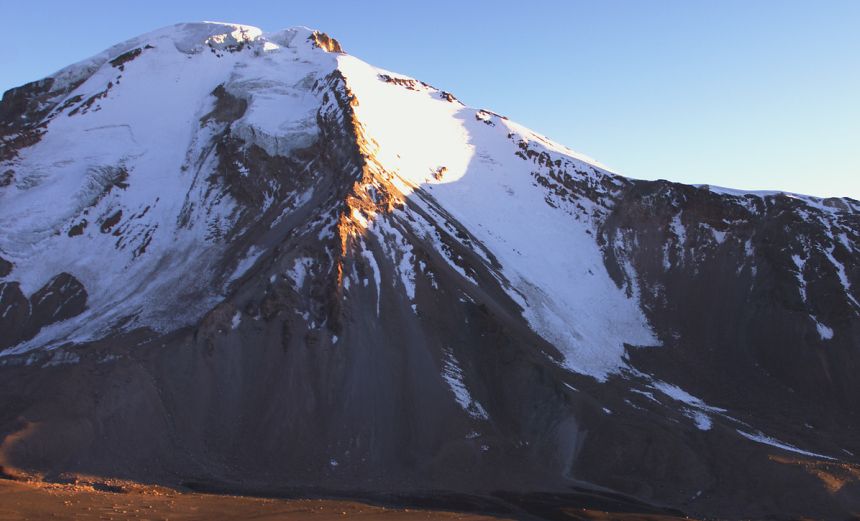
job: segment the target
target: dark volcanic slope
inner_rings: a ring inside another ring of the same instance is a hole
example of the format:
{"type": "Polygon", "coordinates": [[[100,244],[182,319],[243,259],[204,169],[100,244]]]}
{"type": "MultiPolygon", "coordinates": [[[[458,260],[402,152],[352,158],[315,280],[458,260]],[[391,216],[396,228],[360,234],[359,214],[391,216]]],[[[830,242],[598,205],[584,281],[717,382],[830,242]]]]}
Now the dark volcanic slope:
{"type": "Polygon", "coordinates": [[[846,518],[860,512],[857,371],[860,202],[772,193],[752,194],[625,178],[496,114],[463,106],[452,95],[413,79],[378,70],[343,53],[335,39],[300,28],[264,35],[252,27],[187,23],[141,36],[48,78],[8,92],[0,109],[0,464],[53,477],[75,473],[216,490],[271,494],[300,490],[358,496],[460,494],[553,505],[584,501],[584,491],[653,513],[668,511],[723,518],[846,518]]]}

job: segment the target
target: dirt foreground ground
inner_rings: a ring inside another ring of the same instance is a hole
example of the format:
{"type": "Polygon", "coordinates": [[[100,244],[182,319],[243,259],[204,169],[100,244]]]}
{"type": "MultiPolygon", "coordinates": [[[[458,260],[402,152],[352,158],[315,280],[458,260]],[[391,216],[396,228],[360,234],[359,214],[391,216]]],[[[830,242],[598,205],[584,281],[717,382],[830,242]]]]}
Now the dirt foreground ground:
{"type": "Polygon", "coordinates": [[[562,521],[673,521],[681,518],[661,515],[612,512],[574,508],[558,508],[548,517],[527,514],[508,516],[493,516],[481,514],[371,505],[355,501],[327,499],[274,499],[186,492],[163,487],[128,483],[73,483],[67,484],[47,483],[40,481],[0,479],[0,521],[89,520],[213,521],[222,520],[289,521],[307,520],[316,521],[342,520],[347,519],[397,521],[442,520],[479,521],[522,519],[527,520],[550,519],[562,521]]]}
{"type": "Polygon", "coordinates": [[[477,521],[499,519],[480,515],[434,511],[388,508],[347,501],[315,499],[287,500],[177,492],[167,488],[143,486],[123,486],[123,492],[117,492],[98,490],[88,485],[53,484],[0,480],[0,521],[65,519],[84,520],[124,520],[181,521],[226,520],[286,521],[303,520],[323,521],[348,519],[400,521],[435,520],[452,520],[477,521]]]}

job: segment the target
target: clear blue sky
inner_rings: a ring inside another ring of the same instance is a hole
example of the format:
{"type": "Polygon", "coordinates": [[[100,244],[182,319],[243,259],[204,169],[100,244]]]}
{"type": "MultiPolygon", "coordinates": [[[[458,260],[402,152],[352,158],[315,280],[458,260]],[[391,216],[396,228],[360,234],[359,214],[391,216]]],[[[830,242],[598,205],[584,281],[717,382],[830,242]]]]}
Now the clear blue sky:
{"type": "Polygon", "coordinates": [[[464,103],[500,112],[629,176],[755,189],[778,189],[818,195],[847,195],[860,199],[860,1],[725,0],[484,1],[327,1],[322,2],[182,0],[42,2],[0,0],[5,34],[0,52],[0,90],[36,79],[130,37],[180,21],[217,20],[243,23],[273,30],[301,24],[320,29],[339,39],[348,52],[381,67],[410,75],[456,94],[464,103]]]}

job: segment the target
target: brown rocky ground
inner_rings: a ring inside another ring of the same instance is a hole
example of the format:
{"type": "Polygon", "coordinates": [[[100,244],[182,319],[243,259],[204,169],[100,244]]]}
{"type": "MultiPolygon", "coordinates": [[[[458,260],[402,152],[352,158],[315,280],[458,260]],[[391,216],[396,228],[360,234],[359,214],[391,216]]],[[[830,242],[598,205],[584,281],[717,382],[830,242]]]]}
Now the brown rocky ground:
{"type": "MultiPolygon", "coordinates": [[[[620,504],[609,511],[565,505],[566,501],[576,500],[554,496],[529,496],[505,498],[511,503],[504,503],[497,498],[451,498],[458,504],[489,505],[490,510],[510,509],[511,513],[502,515],[449,510],[442,508],[423,508],[377,505],[351,500],[320,498],[300,498],[284,499],[212,494],[178,490],[161,486],[140,484],[127,481],[73,478],[67,483],[53,483],[17,477],[13,479],[0,479],[0,521],[44,520],[49,519],[187,521],[247,519],[262,521],[282,521],[305,520],[323,521],[349,519],[400,521],[435,520],[454,520],[475,521],[516,519],[588,521],[671,521],[683,518],[661,514],[628,512],[620,504]]],[[[442,505],[446,498],[427,498],[423,501],[442,505]]]]}
{"type": "Polygon", "coordinates": [[[181,492],[161,487],[124,484],[118,491],[100,490],[89,484],[53,484],[0,480],[0,520],[7,521],[57,519],[96,520],[124,519],[131,520],[174,520],[187,521],[227,519],[253,519],[263,521],[281,521],[304,520],[325,521],[339,519],[382,519],[390,521],[413,520],[457,520],[480,521],[494,518],[484,515],[375,506],[352,501],[320,499],[271,499],[181,492]]]}

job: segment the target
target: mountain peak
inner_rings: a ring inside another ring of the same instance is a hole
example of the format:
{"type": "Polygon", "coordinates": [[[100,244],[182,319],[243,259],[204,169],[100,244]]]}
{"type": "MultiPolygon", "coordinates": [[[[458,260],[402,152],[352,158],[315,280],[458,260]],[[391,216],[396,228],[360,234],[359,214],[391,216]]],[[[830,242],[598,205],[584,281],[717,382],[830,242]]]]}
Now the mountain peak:
{"type": "Polygon", "coordinates": [[[248,25],[222,22],[206,21],[202,22],[179,23],[147,33],[132,39],[120,46],[132,47],[141,43],[163,39],[173,40],[178,50],[191,54],[207,49],[231,49],[256,43],[263,45],[268,44],[267,50],[279,47],[297,47],[309,42],[328,52],[343,52],[337,40],[320,31],[303,26],[296,26],[268,33],[257,27],[248,25]]]}
{"type": "Polygon", "coordinates": [[[585,483],[717,518],[765,517],[774,501],[789,501],[794,516],[846,517],[825,483],[817,487],[807,468],[849,475],[847,469],[819,465],[853,465],[860,447],[851,418],[860,412],[858,341],[860,305],[860,207],[855,203],[628,179],[498,114],[466,106],[449,93],[343,53],[336,39],[303,26],[269,33],[247,25],[204,22],[170,26],[133,38],[43,80],[8,91],[0,104],[0,398],[1,462],[45,471],[129,476],[154,482],[205,483],[225,491],[240,483],[353,491],[360,480],[382,490],[562,490],[585,483]]]}

